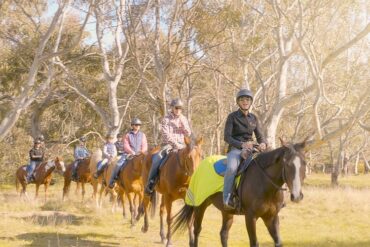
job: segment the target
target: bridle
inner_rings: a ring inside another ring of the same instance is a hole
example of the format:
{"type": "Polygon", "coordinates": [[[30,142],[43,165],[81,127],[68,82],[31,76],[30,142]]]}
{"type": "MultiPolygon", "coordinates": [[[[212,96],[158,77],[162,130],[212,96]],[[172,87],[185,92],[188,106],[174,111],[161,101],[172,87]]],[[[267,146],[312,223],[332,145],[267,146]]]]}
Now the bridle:
{"type": "MultiPolygon", "coordinates": [[[[262,173],[267,179],[277,190],[285,191],[289,190],[285,188],[282,188],[282,186],[277,185],[272,179],[264,170],[261,166],[259,162],[255,159],[252,160],[256,163],[256,164],[259,169],[262,173]]],[[[282,173],[281,175],[283,180],[283,184],[286,183],[287,179],[286,181],[285,163],[283,163],[282,173]]]]}

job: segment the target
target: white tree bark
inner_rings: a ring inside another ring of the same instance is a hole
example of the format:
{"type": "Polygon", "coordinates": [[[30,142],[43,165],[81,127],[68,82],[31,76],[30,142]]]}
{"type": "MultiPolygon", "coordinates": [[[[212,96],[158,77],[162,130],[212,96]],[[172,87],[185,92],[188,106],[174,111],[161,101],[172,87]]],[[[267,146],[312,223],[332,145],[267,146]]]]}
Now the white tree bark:
{"type": "MultiPolygon", "coordinates": [[[[36,99],[39,94],[49,86],[53,76],[53,70],[52,65],[47,66],[48,68],[48,75],[45,81],[39,85],[35,86],[36,79],[40,66],[45,60],[43,57],[45,48],[51,36],[54,32],[58,26],[58,23],[60,23],[60,31],[64,22],[60,21],[63,19],[67,9],[70,4],[71,0],[68,1],[62,1],[59,6],[45,34],[41,36],[40,42],[38,47],[35,53],[34,59],[29,71],[27,80],[24,84],[24,87],[20,94],[14,99],[13,109],[8,112],[0,124],[0,140],[4,139],[11,129],[13,127],[23,111],[36,99]]],[[[60,39],[56,39],[55,47],[59,46],[60,39]]]]}

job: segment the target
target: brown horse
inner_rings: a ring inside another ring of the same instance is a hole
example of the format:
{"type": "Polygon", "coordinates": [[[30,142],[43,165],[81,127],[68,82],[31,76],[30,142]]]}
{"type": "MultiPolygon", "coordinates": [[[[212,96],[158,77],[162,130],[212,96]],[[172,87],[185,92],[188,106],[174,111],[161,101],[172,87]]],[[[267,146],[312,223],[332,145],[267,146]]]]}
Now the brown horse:
{"type": "MultiPolygon", "coordinates": [[[[65,172],[65,166],[63,160],[59,157],[57,157],[53,160],[45,161],[38,165],[34,172],[36,174],[34,175],[35,179],[33,183],[36,185],[36,189],[35,200],[38,196],[39,186],[44,183],[45,193],[45,203],[47,198],[47,190],[49,185],[52,178],[52,172],[56,171],[62,174],[65,172]]],[[[21,184],[22,188],[20,195],[25,195],[27,199],[29,199],[27,193],[26,194],[27,180],[26,181],[27,174],[26,169],[27,165],[25,165],[18,168],[16,172],[16,186],[17,192],[19,187],[19,183],[21,184]]]]}
{"type": "MultiPolygon", "coordinates": [[[[123,169],[120,173],[118,178],[117,183],[119,187],[119,196],[123,201],[124,196],[123,192],[126,194],[129,202],[129,206],[131,217],[131,225],[134,226],[136,219],[137,221],[140,217],[135,203],[135,199],[137,196],[139,201],[138,205],[142,205],[141,204],[143,200],[144,182],[142,178],[142,169],[146,154],[142,153],[136,155],[132,158],[128,160],[123,169]]],[[[125,212],[123,209],[123,215],[125,218],[125,212]]],[[[122,200],[122,206],[124,203],[122,200]]]]}
{"type": "MultiPolygon", "coordinates": [[[[189,184],[190,178],[200,161],[201,157],[201,146],[203,143],[203,138],[198,139],[194,145],[193,141],[189,138],[185,136],[185,147],[177,152],[172,152],[163,166],[160,171],[159,182],[155,187],[156,191],[162,194],[162,198],[160,208],[160,235],[163,244],[166,238],[164,231],[164,222],[163,224],[164,211],[166,208],[167,216],[167,224],[168,228],[167,235],[167,246],[171,246],[171,225],[172,219],[171,215],[172,207],[172,202],[178,199],[184,199],[187,188],[189,184]]],[[[145,196],[144,203],[144,211],[145,215],[144,220],[144,225],[141,231],[146,232],[148,229],[147,210],[149,202],[149,198],[145,196]]],[[[150,165],[147,163],[143,170],[145,170],[143,173],[144,182],[147,180],[150,165]]]]}
{"type": "MultiPolygon", "coordinates": [[[[254,159],[247,170],[242,175],[238,192],[240,201],[241,213],[245,215],[245,220],[250,242],[250,246],[255,247],[259,246],[256,234],[256,222],[258,218],[262,218],[269,232],[275,243],[275,247],[282,246],[279,230],[279,219],[278,214],[283,205],[283,191],[282,186],[286,182],[291,194],[291,200],[298,203],[303,197],[301,190],[301,186],[305,177],[305,171],[306,165],[304,157],[304,149],[306,141],[296,144],[287,144],[282,141],[282,147],[269,152],[262,153],[254,159]]],[[[198,246],[198,240],[201,229],[201,225],[205,210],[211,203],[222,212],[222,228],[220,234],[222,246],[227,246],[228,234],[230,228],[233,222],[233,215],[240,212],[224,211],[222,196],[222,191],[209,196],[201,205],[194,207],[186,204],[175,217],[174,231],[185,228],[185,224],[194,222],[194,231],[189,233],[190,238],[189,242],[190,246],[198,246]]]]}
{"type": "MultiPolygon", "coordinates": [[[[90,171],[90,156],[89,158],[83,159],[79,164],[76,171],[78,176],[77,187],[78,189],[79,184],[81,184],[82,190],[82,202],[84,201],[85,191],[85,183],[90,183],[92,178],[92,175],[90,171]]],[[[66,172],[64,174],[64,179],[63,196],[63,200],[68,196],[71,182],[72,182],[72,175],[73,163],[75,162],[71,162],[66,168],[66,172]]]]}

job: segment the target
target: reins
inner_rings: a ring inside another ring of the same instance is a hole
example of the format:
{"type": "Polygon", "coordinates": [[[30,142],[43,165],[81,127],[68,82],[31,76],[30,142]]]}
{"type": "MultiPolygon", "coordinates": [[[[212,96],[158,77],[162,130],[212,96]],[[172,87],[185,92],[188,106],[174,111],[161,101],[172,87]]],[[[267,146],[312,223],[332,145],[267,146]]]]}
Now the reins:
{"type": "MultiPolygon", "coordinates": [[[[283,191],[287,191],[287,189],[286,188],[282,188],[282,186],[278,186],[272,179],[264,170],[261,166],[257,161],[256,159],[252,160],[254,161],[259,169],[262,173],[273,186],[277,189],[283,191]]],[[[283,164],[282,174],[283,182],[286,183],[286,182],[285,165],[283,164]]]]}

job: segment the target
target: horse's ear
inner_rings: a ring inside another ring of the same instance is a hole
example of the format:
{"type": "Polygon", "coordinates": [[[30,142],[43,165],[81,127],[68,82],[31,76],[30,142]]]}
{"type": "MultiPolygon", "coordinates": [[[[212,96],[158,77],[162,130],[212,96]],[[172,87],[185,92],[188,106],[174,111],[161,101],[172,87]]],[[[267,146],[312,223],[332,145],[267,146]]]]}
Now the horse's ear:
{"type": "Polygon", "coordinates": [[[187,136],[185,136],[184,139],[185,144],[188,146],[191,144],[191,138],[187,136]]]}
{"type": "Polygon", "coordinates": [[[202,145],[204,142],[204,141],[203,137],[201,137],[197,140],[196,145],[198,146],[202,145]]]}
{"type": "Polygon", "coordinates": [[[288,147],[287,143],[280,137],[279,136],[280,143],[281,141],[281,146],[288,147]]]}

